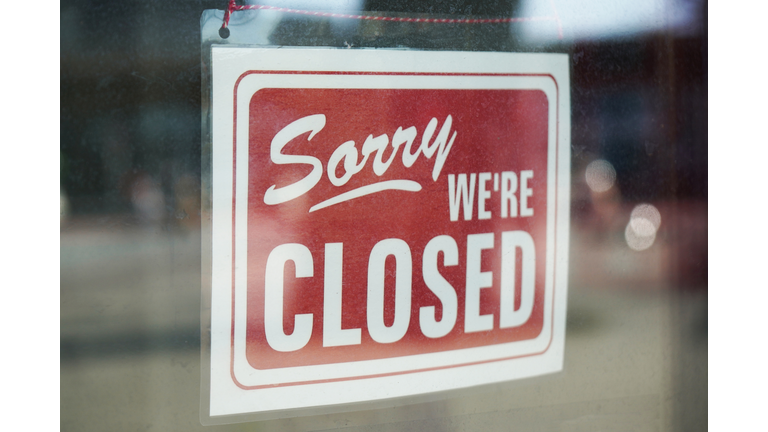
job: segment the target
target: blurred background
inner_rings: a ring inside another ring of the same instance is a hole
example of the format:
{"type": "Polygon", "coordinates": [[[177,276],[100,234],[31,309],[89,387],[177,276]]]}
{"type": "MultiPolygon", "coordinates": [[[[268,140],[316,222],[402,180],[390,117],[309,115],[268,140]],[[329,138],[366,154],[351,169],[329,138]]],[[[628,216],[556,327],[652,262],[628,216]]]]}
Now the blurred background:
{"type": "Polygon", "coordinates": [[[303,9],[395,16],[463,18],[512,17],[546,17],[540,21],[506,24],[424,24],[319,18],[273,11],[233,13],[229,40],[217,38],[226,1],[125,1],[63,0],[60,6],[60,385],[61,429],[82,431],[189,430],[413,430],[701,431],[707,429],[708,149],[707,2],[696,0],[635,2],[627,0],[373,1],[265,1],[260,4],[303,9]],[[201,46],[212,43],[279,45],[569,53],[571,61],[572,169],[571,245],[565,368],[561,374],[483,387],[437,400],[393,408],[204,428],[200,425],[201,187],[201,145],[207,112],[201,46]]]}

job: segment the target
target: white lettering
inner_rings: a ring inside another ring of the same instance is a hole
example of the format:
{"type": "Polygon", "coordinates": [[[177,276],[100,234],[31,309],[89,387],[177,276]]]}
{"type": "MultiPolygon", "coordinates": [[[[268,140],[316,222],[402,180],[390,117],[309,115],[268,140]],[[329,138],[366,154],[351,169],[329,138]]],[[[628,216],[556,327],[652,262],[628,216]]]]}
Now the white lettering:
{"type": "Polygon", "coordinates": [[[396,152],[400,145],[405,144],[402,156],[402,162],[405,167],[410,167],[414,164],[418,157],[418,149],[415,154],[411,154],[410,151],[412,145],[417,135],[417,130],[414,125],[404,130],[399,126],[394,135],[392,145],[396,152]]]}
{"type": "Polygon", "coordinates": [[[330,157],[327,168],[327,175],[332,184],[337,187],[346,184],[353,175],[361,171],[367,160],[368,156],[366,155],[361,163],[357,165],[358,152],[354,141],[347,141],[339,146],[330,157]],[[336,177],[336,172],[339,162],[343,159],[344,161],[343,165],[345,172],[341,177],[336,177]]]}
{"type": "Polygon", "coordinates": [[[529,170],[521,171],[520,176],[520,215],[523,217],[533,216],[533,209],[528,207],[528,197],[531,197],[533,192],[531,188],[528,187],[528,180],[533,178],[533,171],[529,170]]]}
{"type": "Polygon", "coordinates": [[[415,135],[415,127],[413,131],[413,135],[409,135],[404,148],[402,157],[404,166],[411,167],[417,159],[421,152],[428,160],[437,152],[437,156],[435,162],[432,175],[434,182],[438,178],[447,157],[451,149],[457,134],[455,130],[449,141],[448,138],[452,124],[452,116],[448,115],[440,131],[432,144],[429,143],[437,127],[438,122],[436,118],[432,118],[428,124],[423,134],[421,144],[415,153],[411,153],[411,148],[415,135]]]}
{"type": "Polygon", "coordinates": [[[452,124],[452,116],[448,115],[440,131],[434,141],[432,145],[428,144],[437,126],[437,118],[432,118],[424,132],[421,145],[419,149],[429,160],[437,150],[437,155],[432,175],[434,181],[436,181],[440,173],[456,137],[457,133],[455,131],[448,142],[448,137],[452,124]]]}
{"type": "MultiPolygon", "coordinates": [[[[358,151],[353,140],[345,142],[337,147],[329,159],[326,169],[328,179],[335,187],[340,187],[348,183],[350,179],[364,168],[371,154],[375,154],[372,165],[373,172],[378,176],[384,175],[394,159],[399,148],[404,144],[402,160],[404,166],[409,169],[422,154],[427,159],[435,158],[432,173],[433,180],[437,181],[457,136],[456,130],[451,134],[452,116],[448,115],[436,137],[432,140],[439,121],[435,118],[431,119],[422,136],[421,146],[412,154],[411,148],[417,135],[415,125],[405,129],[398,127],[393,136],[391,145],[392,152],[387,160],[383,160],[385,151],[388,147],[389,137],[385,134],[377,136],[369,135],[363,144],[362,153],[362,160],[358,162],[358,151]],[[345,172],[339,176],[337,172],[341,166],[345,172]]],[[[274,164],[307,164],[313,167],[312,171],[304,178],[290,185],[278,188],[274,184],[265,191],[264,202],[269,205],[279,204],[296,198],[308,192],[318,183],[322,176],[323,166],[320,160],[312,156],[300,155],[287,155],[280,153],[290,141],[309,131],[308,142],[325,126],[326,118],[324,114],[315,114],[296,120],[277,133],[273,139],[270,150],[270,158],[274,164]]],[[[415,181],[403,179],[397,179],[365,185],[325,200],[311,207],[310,212],[366,195],[386,190],[417,191],[421,190],[421,185],[415,181]]]]}
{"type": "MultiPolygon", "coordinates": [[[[366,315],[368,333],[375,342],[385,344],[401,341],[409,329],[412,304],[412,256],[408,244],[401,239],[391,238],[378,242],[371,250],[368,262],[366,315]],[[395,258],[394,285],[394,318],[390,327],[385,324],[385,297],[386,261],[391,256],[395,258]]],[[[267,341],[270,347],[279,352],[296,351],[306,346],[313,334],[313,313],[294,315],[294,331],[289,336],[283,327],[285,290],[293,284],[283,279],[287,261],[294,261],[296,278],[313,277],[313,255],[305,245],[290,243],[275,247],[267,258],[265,275],[264,326],[267,341]]],[[[501,233],[501,257],[499,311],[499,329],[524,326],[532,315],[535,294],[536,262],[534,239],[527,231],[507,231],[501,233]],[[521,280],[519,308],[515,311],[517,272],[521,280]],[[517,267],[518,249],[521,254],[522,267],[517,267]]],[[[444,337],[454,330],[458,314],[458,298],[456,290],[439,271],[439,257],[442,252],[442,267],[457,266],[460,258],[457,242],[450,235],[440,235],[431,239],[423,249],[422,272],[424,283],[440,302],[441,316],[438,321],[437,305],[422,306],[419,310],[419,327],[423,335],[432,339],[444,337]]],[[[326,243],[325,250],[322,347],[335,347],[361,344],[362,328],[342,328],[342,303],[343,243],[326,243]]],[[[482,271],[483,252],[495,248],[495,233],[467,234],[466,241],[466,255],[464,333],[470,333],[494,330],[494,313],[481,314],[482,290],[492,286],[494,278],[493,271],[482,271]]]]}
{"type": "Polygon", "coordinates": [[[481,289],[491,287],[492,283],[492,272],[488,271],[484,272],[481,271],[481,256],[483,250],[494,248],[494,233],[486,233],[484,234],[467,235],[466,281],[465,312],[465,320],[464,329],[465,333],[484,331],[493,329],[494,323],[492,314],[480,315],[480,305],[481,289]]]}
{"type": "MultiPolygon", "coordinates": [[[[487,183],[492,179],[494,180],[493,191],[499,194],[502,218],[513,217],[518,217],[518,177],[514,171],[501,172],[501,188],[499,192],[499,173],[492,173],[448,174],[449,219],[457,222],[462,204],[464,211],[464,220],[471,220],[475,193],[475,184],[477,184],[477,219],[482,220],[491,219],[492,213],[487,207],[487,202],[491,197],[492,193],[487,183]],[[469,184],[467,184],[467,175],[469,175],[469,184]]],[[[520,186],[519,190],[520,196],[519,216],[528,217],[533,215],[533,209],[529,205],[534,190],[529,186],[529,181],[534,175],[532,170],[525,170],[520,172],[520,186]]]]}
{"type": "Polygon", "coordinates": [[[474,173],[470,175],[470,183],[467,187],[467,174],[458,174],[458,185],[454,174],[448,174],[449,205],[450,217],[450,221],[457,221],[459,212],[460,205],[463,201],[464,215],[464,220],[471,220],[472,216],[476,175],[474,173]]]}
{"type": "Polygon", "coordinates": [[[501,218],[512,217],[517,217],[517,201],[515,195],[517,191],[517,177],[515,173],[510,171],[501,172],[501,218]]]}
{"type": "Polygon", "coordinates": [[[323,337],[323,347],[353,345],[361,343],[361,329],[357,328],[351,329],[342,329],[342,283],[343,249],[343,243],[330,243],[325,245],[324,288],[323,337]]]}
{"type": "Polygon", "coordinates": [[[372,339],[379,343],[393,343],[401,339],[407,332],[410,320],[412,280],[412,260],[409,246],[402,239],[384,239],[377,243],[372,250],[369,257],[368,276],[367,321],[368,331],[372,339]],[[390,255],[394,256],[396,261],[395,282],[395,306],[394,323],[388,328],[384,321],[384,296],[385,274],[385,260],[390,255]]]}
{"type": "Polygon", "coordinates": [[[293,261],[295,265],[295,278],[313,277],[313,260],[310,250],[304,245],[292,243],[275,247],[269,254],[266,265],[264,302],[265,332],[268,344],[276,351],[287,352],[299,350],[307,344],[311,338],[313,318],[312,314],[301,314],[295,316],[294,329],[292,335],[286,335],[283,326],[283,312],[284,268],[287,261],[293,261]]]}
{"type": "Polygon", "coordinates": [[[419,315],[420,328],[423,334],[430,338],[439,338],[448,334],[454,327],[457,317],[457,295],[454,288],[450,284],[438,271],[438,253],[443,251],[443,266],[458,266],[458,247],[455,240],[446,234],[434,238],[428,242],[424,250],[423,259],[423,278],[426,285],[438,298],[442,305],[442,315],[441,320],[437,321],[435,306],[425,306],[420,308],[419,315]]]}
{"type": "Polygon", "coordinates": [[[500,328],[518,327],[528,321],[532,313],[535,284],[535,249],[533,240],[530,234],[524,231],[511,231],[502,233],[502,259],[500,309],[500,328]],[[522,253],[521,286],[521,301],[519,310],[514,311],[515,297],[516,259],[516,252],[519,247],[522,253]]]}
{"type": "Polygon", "coordinates": [[[375,151],[376,153],[373,162],[373,170],[376,175],[379,176],[383,175],[387,170],[395,157],[399,144],[395,145],[394,138],[393,139],[393,151],[387,161],[383,163],[383,154],[389,142],[387,134],[383,134],[375,138],[370,134],[364,143],[362,151],[364,155],[363,165],[370,154],[375,151]]]}
{"type": "Polygon", "coordinates": [[[285,187],[277,188],[275,184],[268,188],[264,196],[264,202],[270,206],[292,200],[304,194],[310,190],[318,183],[322,176],[322,164],[319,159],[311,156],[295,155],[285,155],[281,153],[282,149],[292,140],[308,132],[311,132],[307,139],[309,141],[325,126],[326,118],[322,113],[302,118],[291,123],[276,134],[271,143],[270,152],[270,158],[274,164],[307,164],[313,167],[312,171],[301,180],[285,187]]]}
{"type": "Polygon", "coordinates": [[[492,179],[492,173],[479,173],[478,184],[479,189],[478,194],[478,220],[486,220],[491,218],[491,212],[485,209],[485,204],[487,199],[489,199],[491,195],[491,191],[486,189],[486,182],[492,179]]]}

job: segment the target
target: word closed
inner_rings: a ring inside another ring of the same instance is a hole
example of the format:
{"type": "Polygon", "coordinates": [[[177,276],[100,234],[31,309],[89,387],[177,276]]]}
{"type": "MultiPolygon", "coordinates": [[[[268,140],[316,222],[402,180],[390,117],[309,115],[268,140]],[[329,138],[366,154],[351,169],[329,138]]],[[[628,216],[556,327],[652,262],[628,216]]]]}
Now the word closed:
{"type": "MultiPolygon", "coordinates": [[[[370,252],[367,269],[367,301],[365,310],[367,332],[375,342],[385,344],[400,341],[408,330],[412,309],[413,263],[410,248],[404,240],[391,238],[378,242],[370,252]],[[394,318],[390,326],[384,320],[385,261],[391,256],[395,260],[394,318]]],[[[281,352],[296,351],[306,346],[312,336],[313,324],[312,314],[294,315],[293,333],[286,334],[283,326],[284,282],[284,267],[289,260],[294,263],[296,278],[314,277],[313,253],[304,245],[292,243],[281,245],[272,250],[267,260],[265,283],[265,324],[266,338],[271,348],[281,352]]],[[[519,327],[529,319],[533,308],[535,269],[535,247],[532,237],[525,231],[501,232],[500,317],[500,328],[519,327]],[[516,256],[518,248],[522,255],[520,307],[515,309],[516,256]]],[[[439,300],[442,313],[438,320],[435,306],[423,306],[418,309],[419,329],[428,339],[445,337],[456,325],[458,308],[456,289],[440,274],[438,260],[442,254],[442,266],[456,266],[459,262],[459,250],[456,242],[451,236],[441,235],[430,240],[425,247],[421,264],[424,284],[439,300]]],[[[322,343],[324,347],[361,344],[361,328],[341,328],[343,243],[327,243],[325,247],[325,262],[322,343]]],[[[495,241],[493,233],[467,235],[465,258],[464,311],[463,332],[467,333],[492,330],[494,326],[493,314],[480,314],[480,290],[491,287],[494,272],[481,270],[481,254],[484,249],[493,249],[495,241]]]]}

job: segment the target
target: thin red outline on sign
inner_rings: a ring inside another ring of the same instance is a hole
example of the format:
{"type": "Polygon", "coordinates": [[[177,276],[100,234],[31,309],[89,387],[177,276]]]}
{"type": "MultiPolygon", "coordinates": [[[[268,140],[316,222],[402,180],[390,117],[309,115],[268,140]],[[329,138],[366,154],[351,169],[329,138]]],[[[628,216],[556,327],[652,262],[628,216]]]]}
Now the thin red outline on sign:
{"type": "Polygon", "coordinates": [[[554,83],[556,90],[556,101],[555,174],[555,202],[553,211],[555,216],[555,232],[553,242],[553,250],[557,250],[557,208],[559,129],[559,86],[554,76],[550,74],[494,73],[389,72],[328,71],[246,71],[236,81],[233,92],[233,170],[232,229],[232,296],[230,354],[230,374],[233,381],[240,389],[251,390],[346,381],[375,378],[423,372],[427,372],[452,368],[469,366],[542,355],[550,349],[554,334],[554,329],[557,256],[553,263],[553,280],[551,330],[549,343],[543,351],[529,354],[443,366],[377,374],[295,382],[247,386],[240,383],[235,376],[234,367],[235,297],[235,239],[236,171],[237,143],[237,92],[239,84],[246,76],[255,74],[270,75],[288,75],[292,74],[303,75],[373,75],[416,76],[488,76],[509,77],[513,76],[536,77],[549,77],[554,83]]]}

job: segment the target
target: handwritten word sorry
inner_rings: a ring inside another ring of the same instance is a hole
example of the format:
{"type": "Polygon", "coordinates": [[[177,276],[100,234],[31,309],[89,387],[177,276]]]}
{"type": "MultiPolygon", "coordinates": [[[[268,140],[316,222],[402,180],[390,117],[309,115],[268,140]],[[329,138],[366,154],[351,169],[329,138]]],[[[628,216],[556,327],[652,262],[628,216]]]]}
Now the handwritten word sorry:
{"type": "MultiPolygon", "coordinates": [[[[410,168],[422,154],[426,159],[435,158],[432,174],[433,181],[437,180],[457,135],[455,130],[451,136],[452,116],[448,115],[436,137],[432,139],[438,125],[436,117],[430,120],[423,133],[420,146],[412,153],[412,148],[418,133],[415,125],[404,129],[399,126],[394,133],[390,144],[389,136],[385,134],[375,137],[369,134],[362,147],[362,160],[359,160],[359,153],[354,141],[347,141],[337,147],[328,160],[326,171],[328,179],[335,187],[342,187],[356,174],[363,170],[372,154],[372,170],[378,176],[384,175],[393,161],[400,147],[403,146],[402,163],[406,168],[410,168]],[[384,153],[391,144],[392,151],[388,159],[384,161],[384,153]],[[343,174],[338,177],[337,172],[339,167],[343,167],[343,174]]],[[[288,143],[302,135],[308,133],[307,141],[311,141],[325,126],[327,117],[323,114],[316,114],[301,118],[291,123],[277,133],[271,142],[270,157],[272,162],[279,165],[303,164],[313,166],[312,171],[302,179],[289,185],[278,188],[274,184],[265,191],[264,202],[268,205],[275,205],[295,199],[307,193],[321,180],[323,173],[323,164],[318,158],[307,155],[282,154],[282,150],[288,143]]],[[[421,185],[413,180],[399,179],[379,182],[356,188],[328,199],[311,207],[310,212],[370,194],[387,190],[401,190],[415,192],[421,190],[421,185]]]]}

